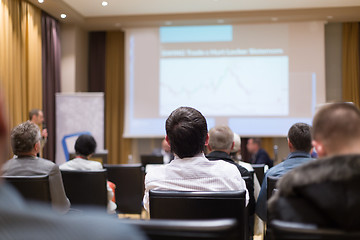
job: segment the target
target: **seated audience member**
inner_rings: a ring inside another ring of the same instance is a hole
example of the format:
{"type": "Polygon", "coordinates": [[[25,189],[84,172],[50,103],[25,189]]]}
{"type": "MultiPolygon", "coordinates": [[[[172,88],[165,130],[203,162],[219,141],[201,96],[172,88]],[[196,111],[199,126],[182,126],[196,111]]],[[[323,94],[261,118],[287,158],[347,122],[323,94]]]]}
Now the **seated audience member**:
{"type": "Polygon", "coordinates": [[[360,111],[356,106],[348,103],[337,103],[324,106],[317,112],[313,120],[313,139],[312,143],[316,149],[320,159],[315,161],[311,161],[289,172],[280,179],[277,185],[278,191],[269,201],[268,205],[269,209],[270,219],[278,219],[287,221],[314,224],[319,227],[332,228],[349,231],[355,230],[359,230],[360,222],[359,214],[360,212],[360,189],[358,184],[360,179],[360,111]]]}
{"type": "Polygon", "coordinates": [[[310,153],[312,147],[311,128],[308,124],[302,123],[296,123],[289,129],[287,138],[289,147],[290,153],[285,160],[281,163],[268,170],[264,178],[259,196],[257,200],[256,209],[257,214],[263,221],[267,221],[267,177],[270,176],[279,177],[285,174],[292,169],[297,167],[307,162],[312,159],[310,153]]]}
{"type": "Polygon", "coordinates": [[[248,141],[247,145],[247,149],[252,156],[251,159],[251,164],[264,164],[269,166],[270,169],[273,165],[273,159],[272,161],[266,151],[262,148],[261,147],[261,140],[258,138],[250,138],[248,141]]]}
{"type": "MultiPolygon", "coordinates": [[[[75,151],[77,156],[73,159],[60,165],[60,170],[71,170],[92,171],[101,170],[104,168],[100,162],[88,160],[95,152],[97,144],[93,136],[84,134],[79,136],[75,143],[75,151]]],[[[107,187],[108,193],[108,202],[107,209],[108,213],[115,213],[116,208],[116,204],[112,201],[114,194],[112,189],[108,183],[107,187]]]]}
{"type": "Polygon", "coordinates": [[[163,138],[161,148],[157,148],[153,150],[152,154],[158,156],[163,156],[163,161],[165,165],[174,159],[174,155],[171,151],[170,147],[165,138],[164,140],[163,138]]]}
{"type": "Polygon", "coordinates": [[[156,190],[193,191],[227,191],[246,190],[246,205],[249,200],[249,195],[247,191],[245,183],[236,167],[223,161],[209,161],[204,154],[204,149],[208,142],[207,125],[205,117],[198,110],[188,107],[180,107],[172,112],[166,121],[166,141],[170,144],[171,150],[175,155],[175,159],[167,164],[148,172],[145,178],[145,193],[143,201],[145,209],[149,211],[149,190],[153,189],[156,190]]]}
{"type": "MultiPolygon", "coordinates": [[[[211,161],[218,160],[222,160],[231,164],[235,165],[238,169],[242,177],[247,176],[251,177],[248,170],[234,162],[229,155],[234,146],[234,135],[230,128],[226,126],[218,126],[213,128],[209,132],[209,136],[208,149],[210,153],[205,157],[211,161]]],[[[249,202],[248,207],[250,215],[254,214],[255,208],[254,189],[253,180],[250,185],[247,185],[247,189],[249,190],[249,202]]]]}
{"type": "MultiPolygon", "coordinates": [[[[102,239],[113,240],[125,239],[130,240],[135,240],[147,239],[137,229],[119,222],[118,220],[101,213],[89,212],[79,215],[60,215],[46,208],[39,206],[28,206],[14,189],[13,187],[0,180],[0,239],[45,239],[60,240],[64,239],[71,240],[85,239],[92,240],[102,239]]],[[[2,98],[0,92],[0,170],[4,164],[8,143],[8,131],[3,106],[2,98]]],[[[31,130],[30,132],[34,132],[35,127],[27,123],[19,126],[15,132],[21,128],[25,130],[24,125],[28,126],[31,130]]],[[[27,131],[26,136],[28,136],[27,141],[29,142],[33,140],[32,134],[27,131]]],[[[35,163],[42,162],[31,155],[31,158],[35,163]]],[[[48,166],[48,161],[45,160],[44,166],[48,166]]],[[[46,168],[40,165],[36,168],[46,168]]],[[[38,145],[38,141],[34,144],[38,145]]]]}
{"type": "Polygon", "coordinates": [[[13,151],[16,156],[5,163],[2,169],[4,176],[22,176],[45,175],[49,175],[50,192],[53,210],[54,209],[65,214],[70,209],[70,203],[66,196],[63,185],[61,174],[58,166],[51,161],[37,157],[41,147],[40,141],[41,137],[39,129],[37,125],[29,121],[27,121],[15,127],[11,132],[11,144],[13,151]]]}
{"type": "MultiPolygon", "coordinates": [[[[255,202],[258,197],[260,190],[260,185],[256,175],[253,168],[250,164],[243,161],[241,161],[241,138],[238,134],[234,133],[233,136],[234,146],[232,150],[230,155],[234,162],[235,161],[239,165],[247,169],[248,171],[253,173],[253,175],[254,196],[255,202]]],[[[254,217],[254,235],[258,235],[263,234],[264,230],[264,225],[262,220],[255,214],[254,217]]]]}

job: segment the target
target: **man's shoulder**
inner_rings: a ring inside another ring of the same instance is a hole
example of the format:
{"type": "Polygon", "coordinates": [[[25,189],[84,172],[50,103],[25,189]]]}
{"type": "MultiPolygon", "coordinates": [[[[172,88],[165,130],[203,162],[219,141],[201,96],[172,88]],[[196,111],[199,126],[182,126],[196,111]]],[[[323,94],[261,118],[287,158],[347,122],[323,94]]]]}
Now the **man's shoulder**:
{"type": "Polygon", "coordinates": [[[282,177],[279,182],[280,189],[282,189],[284,193],[290,193],[294,187],[300,187],[312,184],[316,184],[328,181],[335,182],[340,182],[348,180],[352,178],[360,176],[360,155],[340,155],[336,156],[310,161],[292,170],[291,174],[287,174],[282,177]]]}

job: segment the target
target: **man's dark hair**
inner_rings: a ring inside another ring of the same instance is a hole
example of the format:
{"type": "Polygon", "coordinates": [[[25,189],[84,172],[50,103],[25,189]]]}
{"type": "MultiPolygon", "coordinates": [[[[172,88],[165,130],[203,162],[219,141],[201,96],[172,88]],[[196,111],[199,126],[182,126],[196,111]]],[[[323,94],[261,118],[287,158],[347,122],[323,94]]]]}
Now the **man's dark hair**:
{"type": "Polygon", "coordinates": [[[309,153],[312,147],[312,140],[311,133],[312,129],[311,128],[308,124],[304,123],[294,123],[296,124],[292,125],[288,132],[288,138],[291,143],[295,149],[295,150],[309,153]]]}
{"type": "Polygon", "coordinates": [[[29,120],[32,120],[32,118],[34,115],[37,116],[39,115],[39,111],[41,110],[38,109],[33,109],[29,111],[29,120]]]}
{"type": "Polygon", "coordinates": [[[193,108],[189,107],[180,107],[172,112],[166,121],[166,131],[168,139],[169,140],[172,152],[181,158],[192,157],[195,155],[204,151],[207,134],[207,125],[205,117],[197,110],[193,108]]]}
{"type": "Polygon", "coordinates": [[[76,155],[77,154],[83,156],[87,156],[94,153],[96,149],[97,145],[97,144],[94,138],[90,135],[83,134],[85,135],[80,135],[76,141],[75,146],[76,155]]]}
{"type": "Polygon", "coordinates": [[[324,106],[317,112],[313,120],[313,139],[317,141],[322,141],[327,148],[336,151],[357,141],[360,139],[360,112],[358,108],[354,105],[350,103],[333,103],[324,106]]]}

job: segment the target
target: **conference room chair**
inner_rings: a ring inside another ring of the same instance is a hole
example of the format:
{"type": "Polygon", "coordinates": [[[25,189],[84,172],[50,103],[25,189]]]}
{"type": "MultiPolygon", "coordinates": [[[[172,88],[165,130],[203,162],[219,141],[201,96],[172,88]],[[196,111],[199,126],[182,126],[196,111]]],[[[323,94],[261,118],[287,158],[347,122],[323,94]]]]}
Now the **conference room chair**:
{"type": "Polygon", "coordinates": [[[116,185],[115,192],[115,196],[117,207],[117,212],[129,214],[141,214],[143,208],[142,203],[144,192],[144,167],[140,164],[116,164],[118,165],[105,164],[103,168],[107,169],[108,176],[108,180],[112,182],[116,185]]]}
{"type": "Polygon", "coordinates": [[[245,205],[245,191],[208,192],[192,192],[170,191],[150,190],[149,194],[150,202],[150,219],[185,219],[189,220],[210,219],[227,219],[232,218],[237,220],[238,239],[246,239],[248,234],[247,233],[247,217],[245,205]]]}
{"type": "Polygon", "coordinates": [[[81,209],[85,207],[95,206],[99,208],[103,208],[106,210],[107,205],[108,201],[107,194],[107,169],[92,171],[83,171],[65,170],[61,170],[64,187],[66,194],[69,199],[72,206],[76,209],[81,209]]]}
{"type": "MultiPolygon", "coordinates": [[[[252,237],[254,230],[254,219],[255,205],[255,201],[253,205],[250,204],[250,203],[247,205],[245,214],[246,214],[247,221],[245,221],[246,226],[245,227],[246,231],[246,235],[249,236],[251,235],[252,237]]],[[[250,176],[244,176],[241,178],[243,178],[246,184],[246,186],[248,190],[248,192],[250,188],[249,187],[251,183],[253,186],[253,178],[250,176]]],[[[254,191],[251,194],[254,195],[254,191]]],[[[251,193],[249,191],[249,196],[251,193]]],[[[254,188],[252,188],[253,190],[254,190],[254,188]]],[[[248,239],[248,238],[249,237],[245,238],[248,239]]]]}
{"type": "Polygon", "coordinates": [[[137,227],[143,231],[147,236],[151,240],[169,240],[167,239],[176,240],[206,240],[232,240],[239,239],[237,233],[237,223],[235,219],[202,220],[163,220],[157,219],[145,220],[123,219],[125,220],[120,220],[120,222],[132,225],[137,227]]]}
{"type": "Polygon", "coordinates": [[[260,184],[261,185],[263,181],[265,173],[265,164],[251,164],[251,166],[252,166],[257,177],[260,184]]]}
{"type": "Polygon", "coordinates": [[[141,162],[144,167],[146,167],[147,164],[164,164],[163,157],[164,156],[150,155],[141,155],[140,158],[141,162]]]}
{"type": "Polygon", "coordinates": [[[276,185],[277,181],[282,177],[268,176],[267,179],[267,200],[269,200],[273,194],[275,189],[276,189],[276,185]]]}
{"type": "Polygon", "coordinates": [[[282,221],[277,220],[273,220],[270,224],[271,228],[268,233],[268,239],[273,240],[320,240],[318,239],[325,240],[360,240],[360,231],[354,232],[344,231],[333,229],[316,228],[316,225],[299,223],[282,221]]]}
{"type": "Polygon", "coordinates": [[[2,176],[1,178],[12,185],[26,200],[37,201],[49,203],[51,203],[51,200],[49,184],[49,176],[47,175],[38,175],[34,176],[2,176]]]}

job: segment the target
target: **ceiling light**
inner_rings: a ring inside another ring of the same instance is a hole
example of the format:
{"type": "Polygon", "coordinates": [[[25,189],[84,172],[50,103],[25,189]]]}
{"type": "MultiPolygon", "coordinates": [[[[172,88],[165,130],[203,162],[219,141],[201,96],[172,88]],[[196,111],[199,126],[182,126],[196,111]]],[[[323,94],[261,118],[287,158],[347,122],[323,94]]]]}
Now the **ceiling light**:
{"type": "Polygon", "coordinates": [[[45,1],[43,0],[38,0],[39,3],[43,3],[45,1]]]}
{"type": "Polygon", "coordinates": [[[172,21],[165,21],[165,25],[172,25],[172,21]]]}
{"type": "Polygon", "coordinates": [[[67,17],[67,15],[66,14],[62,14],[59,16],[63,19],[67,17]]]}
{"type": "Polygon", "coordinates": [[[333,19],[333,16],[327,16],[327,19],[333,19]]]}
{"type": "Polygon", "coordinates": [[[115,23],[115,27],[121,27],[121,23],[115,23]]]}
{"type": "Polygon", "coordinates": [[[223,19],[219,19],[218,18],[217,23],[221,24],[225,23],[225,20],[223,19]]]}
{"type": "Polygon", "coordinates": [[[102,4],[102,6],[107,6],[108,4],[108,2],[107,1],[103,1],[102,4]]]}
{"type": "Polygon", "coordinates": [[[277,17],[273,17],[272,16],[271,21],[278,21],[278,18],[277,17]]]}

